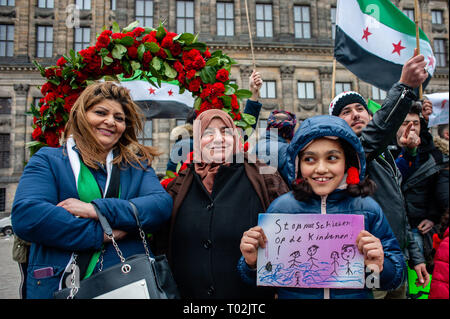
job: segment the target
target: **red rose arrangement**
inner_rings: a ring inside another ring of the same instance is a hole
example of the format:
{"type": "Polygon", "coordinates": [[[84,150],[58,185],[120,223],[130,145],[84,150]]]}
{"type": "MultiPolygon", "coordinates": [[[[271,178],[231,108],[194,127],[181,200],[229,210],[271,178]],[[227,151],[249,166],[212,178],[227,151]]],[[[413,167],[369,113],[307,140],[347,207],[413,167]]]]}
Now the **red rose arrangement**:
{"type": "Polygon", "coordinates": [[[29,114],[33,116],[33,142],[29,144],[32,154],[45,145],[56,147],[60,145],[59,140],[63,132],[71,109],[80,94],[86,86],[102,78],[106,80],[118,80],[118,76],[131,77],[138,70],[142,71],[145,79],[155,86],[160,86],[161,81],[178,80],[181,94],[187,89],[192,93],[195,99],[194,108],[198,114],[209,109],[222,109],[230,114],[238,126],[245,130],[255,123],[254,117],[240,112],[240,101],[251,96],[251,91],[239,89],[236,84],[231,84],[229,77],[231,66],[237,62],[220,51],[211,53],[205,44],[197,41],[197,37],[189,33],[178,34],[167,31],[161,23],[157,29],[138,27],[138,23],[134,22],[121,30],[115,21],[111,30],[105,30],[98,36],[95,44],[78,52],[71,50],[69,54],[59,58],[55,66],[43,67],[35,61],[35,65],[46,79],[46,83],[41,88],[42,98],[37,105],[32,105],[29,114]],[[151,78],[156,78],[157,85],[151,78]]]}

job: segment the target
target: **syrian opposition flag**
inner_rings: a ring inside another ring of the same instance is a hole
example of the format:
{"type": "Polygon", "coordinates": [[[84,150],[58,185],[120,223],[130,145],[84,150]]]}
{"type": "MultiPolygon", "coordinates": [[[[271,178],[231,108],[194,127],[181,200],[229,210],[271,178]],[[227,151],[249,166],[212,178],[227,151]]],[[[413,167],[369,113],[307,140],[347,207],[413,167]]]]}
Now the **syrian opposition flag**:
{"type": "MultiPolygon", "coordinates": [[[[335,42],[334,55],[336,59],[359,78],[387,92],[395,82],[399,81],[403,64],[413,56],[416,43],[415,24],[389,0],[338,0],[337,5],[335,42]]],[[[423,89],[427,85],[435,70],[435,60],[429,40],[422,30],[420,30],[420,53],[424,55],[427,62],[428,79],[423,84],[423,89]]]]}
{"type": "MultiPolygon", "coordinates": [[[[120,77],[120,84],[130,90],[130,94],[134,102],[140,106],[147,118],[174,118],[185,119],[188,113],[192,108],[194,104],[194,99],[189,91],[185,90],[182,94],[178,93],[180,89],[177,81],[166,82],[162,81],[160,87],[154,86],[144,79],[140,77],[140,73],[136,72],[135,76],[129,79],[120,77]]],[[[157,83],[156,78],[153,78],[154,83],[157,83]]]]}

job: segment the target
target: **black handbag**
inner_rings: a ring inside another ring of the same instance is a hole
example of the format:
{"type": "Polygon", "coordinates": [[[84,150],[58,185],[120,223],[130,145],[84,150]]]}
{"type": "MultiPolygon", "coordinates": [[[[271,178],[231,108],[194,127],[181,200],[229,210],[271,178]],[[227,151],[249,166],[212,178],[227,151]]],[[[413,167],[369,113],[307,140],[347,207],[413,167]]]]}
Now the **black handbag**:
{"type": "MultiPolygon", "coordinates": [[[[145,250],[145,254],[134,255],[125,259],[116,242],[110,226],[106,219],[95,206],[101,224],[106,235],[110,238],[115,249],[121,261],[120,263],[97,273],[86,279],[79,282],[79,287],[77,287],[76,280],[76,272],[73,270],[70,278],[71,285],[67,288],[54,292],[54,299],[176,299],[180,298],[178,290],[165,255],[157,256],[153,259],[150,255],[144,233],[139,220],[136,207],[130,202],[134,212],[139,231],[145,250]]],[[[76,254],[72,264],[76,265],[76,254]]]]}

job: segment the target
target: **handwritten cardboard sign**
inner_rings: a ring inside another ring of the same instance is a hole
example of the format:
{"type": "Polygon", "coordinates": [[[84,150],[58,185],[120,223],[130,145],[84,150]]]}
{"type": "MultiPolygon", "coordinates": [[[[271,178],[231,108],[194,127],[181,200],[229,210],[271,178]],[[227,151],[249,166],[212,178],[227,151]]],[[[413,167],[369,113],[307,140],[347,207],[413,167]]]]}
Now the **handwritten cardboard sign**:
{"type": "Polygon", "coordinates": [[[257,285],[264,286],[314,288],[364,288],[364,262],[363,255],[359,253],[356,243],[356,239],[360,231],[364,229],[364,215],[332,214],[259,214],[258,225],[262,227],[268,239],[268,243],[265,249],[259,248],[257,266],[257,285]]]}

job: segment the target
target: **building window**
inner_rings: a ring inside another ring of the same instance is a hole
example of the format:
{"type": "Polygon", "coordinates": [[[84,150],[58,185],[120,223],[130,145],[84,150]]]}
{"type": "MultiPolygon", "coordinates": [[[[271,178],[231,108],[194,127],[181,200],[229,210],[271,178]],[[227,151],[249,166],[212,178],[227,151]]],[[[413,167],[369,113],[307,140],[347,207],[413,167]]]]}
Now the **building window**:
{"type": "Polygon", "coordinates": [[[52,57],[53,53],[53,27],[49,26],[38,26],[37,29],[37,57],[52,57]]]}
{"type": "Polygon", "coordinates": [[[415,21],[414,9],[403,9],[403,12],[410,20],[415,21]]]}
{"type": "Polygon", "coordinates": [[[0,211],[5,211],[6,205],[6,189],[4,188],[0,188],[0,211]]]}
{"type": "Polygon", "coordinates": [[[303,82],[299,81],[298,84],[298,98],[301,99],[315,99],[315,95],[314,82],[303,82]]]}
{"type": "Polygon", "coordinates": [[[264,81],[260,90],[260,94],[261,98],[276,98],[276,81],[264,81]]]}
{"type": "Polygon", "coordinates": [[[436,60],[436,66],[439,67],[446,67],[447,64],[446,57],[445,40],[443,39],[434,39],[434,53],[436,60]]]}
{"type": "Polygon", "coordinates": [[[311,38],[311,33],[310,14],[310,10],[309,6],[294,6],[294,13],[295,33],[295,37],[298,38],[311,38]]]}
{"type": "Polygon", "coordinates": [[[82,27],[78,28],[75,28],[74,37],[74,50],[77,52],[86,48],[89,47],[90,41],[90,28],[88,27],[82,27]]]}
{"type": "Polygon", "coordinates": [[[256,33],[257,37],[273,37],[273,32],[272,5],[268,4],[256,4],[256,33]]]}
{"type": "Polygon", "coordinates": [[[234,36],[234,3],[227,3],[217,2],[217,36],[234,36]]]}
{"type": "Polygon", "coordinates": [[[138,20],[143,27],[153,27],[153,1],[145,0],[137,0],[135,4],[136,4],[135,10],[136,14],[136,20],[138,20]]]}
{"type": "Polygon", "coordinates": [[[9,166],[10,145],[10,134],[6,133],[1,133],[0,136],[0,168],[8,168],[9,166]]]}
{"type": "Polygon", "coordinates": [[[7,25],[1,24],[0,27],[0,56],[4,56],[3,57],[7,56],[12,57],[14,54],[14,25],[7,25]]]}
{"type": "Polygon", "coordinates": [[[12,102],[11,98],[0,98],[0,114],[11,114],[11,106],[12,102]]]}
{"type": "Polygon", "coordinates": [[[0,0],[0,6],[15,6],[15,1],[13,0],[0,0]]]}
{"type": "Polygon", "coordinates": [[[41,8],[54,8],[54,0],[38,0],[38,7],[41,8]]]}
{"type": "Polygon", "coordinates": [[[177,25],[177,33],[194,33],[194,1],[177,1],[176,21],[177,25]]]}
{"type": "Polygon", "coordinates": [[[176,127],[185,125],[186,124],[186,120],[184,119],[176,119],[176,127]]]}
{"type": "Polygon", "coordinates": [[[336,96],[342,92],[351,91],[351,83],[349,82],[336,82],[335,85],[335,94],[336,96]]]}
{"type": "Polygon", "coordinates": [[[78,9],[83,10],[90,10],[91,8],[91,0],[76,0],[76,5],[78,9]]]}
{"type": "Polygon", "coordinates": [[[146,146],[152,146],[153,144],[153,136],[152,138],[153,132],[153,125],[152,120],[147,119],[144,123],[144,126],[142,135],[139,136],[138,139],[140,143],[146,146]]]}
{"type": "Polygon", "coordinates": [[[443,12],[440,10],[433,10],[431,11],[432,15],[432,24],[443,24],[443,12]]]}
{"type": "Polygon", "coordinates": [[[336,25],[336,9],[335,7],[331,7],[331,12],[330,10],[331,18],[332,35],[332,39],[334,40],[335,39],[336,25]]]}
{"type": "Polygon", "coordinates": [[[386,96],[386,91],[380,89],[374,86],[372,86],[372,99],[380,101],[385,100],[386,96]]]}
{"type": "Polygon", "coordinates": [[[116,10],[116,0],[111,0],[110,2],[110,6],[111,10],[116,10]]]}

